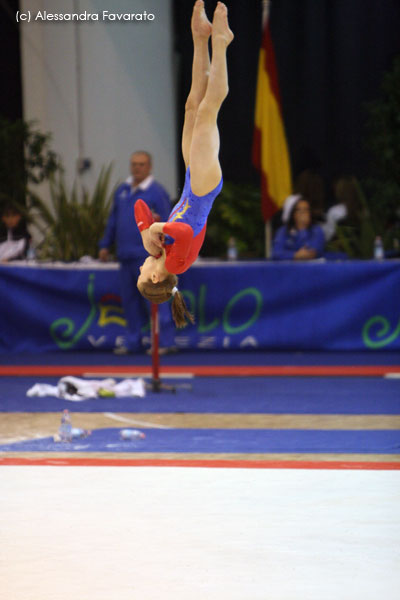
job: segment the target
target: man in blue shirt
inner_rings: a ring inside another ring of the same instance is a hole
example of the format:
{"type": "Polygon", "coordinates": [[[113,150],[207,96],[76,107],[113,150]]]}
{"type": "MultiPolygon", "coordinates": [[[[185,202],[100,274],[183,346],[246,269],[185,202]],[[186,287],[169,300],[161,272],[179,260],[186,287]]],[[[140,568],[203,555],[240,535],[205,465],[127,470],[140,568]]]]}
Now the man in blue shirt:
{"type": "MultiPolygon", "coordinates": [[[[171,203],[167,191],[152,176],[152,159],[150,153],[143,151],[139,151],[132,154],[130,161],[131,176],[117,188],[114,197],[114,202],[103,237],[100,242],[99,258],[103,261],[108,261],[110,246],[115,242],[117,257],[120,263],[120,281],[122,302],[128,326],[126,344],[116,349],[116,353],[124,353],[141,349],[141,336],[140,326],[148,312],[149,304],[144,300],[138,291],[136,285],[139,269],[147,255],[142,242],[141,235],[135,223],[134,216],[134,204],[139,198],[145,201],[152,211],[154,216],[157,220],[166,221],[171,209],[171,203]],[[138,315],[142,316],[138,323],[138,315]]],[[[168,305],[159,306],[160,332],[160,343],[163,348],[172,348],[174,344],[174,327],[168,305]]]]}

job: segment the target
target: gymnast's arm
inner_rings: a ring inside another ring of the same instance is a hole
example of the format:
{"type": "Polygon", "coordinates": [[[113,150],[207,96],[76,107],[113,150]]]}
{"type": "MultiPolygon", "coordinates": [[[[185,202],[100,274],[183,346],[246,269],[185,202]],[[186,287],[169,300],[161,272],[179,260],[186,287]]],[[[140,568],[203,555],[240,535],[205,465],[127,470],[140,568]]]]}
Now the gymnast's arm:
{"type": "Polygon", "coordinates": [[[147,252],[151,255],[156,256],[160,256],[160,249],[162,248],[161,241],[159,243],[155,243],[152,239],[150,231],[151,227],[154,222],[154,217],[148,205],[143,200],[139,199],[135,202],[134,211],[136,223],[141,234],[143,245],[147,252]]]}
{"type": "Polygon", "coordinates": [[[166,234],[174,240],[173,244],[168,247],[167,256],[165,262],[165,268],[171,273],[179,274],[183,272],[188,268],[187,261],[192,248],[193,238],[193,230],[191,226],[185,223],[177,222],[168,222],[166,223],[154,223],[150,228],[155,236],[162,236],[166,234]]]}

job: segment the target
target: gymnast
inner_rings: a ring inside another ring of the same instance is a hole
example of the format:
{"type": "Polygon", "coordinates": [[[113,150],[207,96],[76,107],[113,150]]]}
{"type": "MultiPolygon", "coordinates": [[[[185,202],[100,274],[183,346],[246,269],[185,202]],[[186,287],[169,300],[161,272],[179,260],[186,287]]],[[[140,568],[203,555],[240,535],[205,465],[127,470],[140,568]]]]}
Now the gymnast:
{"type": "Polygon", "coordinates": [[[135,202],[135,218],[142,237],[143,244],[149,255],[141,266],[137,286],[141,294],[150,301],[157,304],[165,302],[172,298],[172,315],[177,327],[184,327],[188,321],[194,323],[193,315],[188,311],[183,297],[177,288],[178,279],[176,275],[185,272],[197,258],[205,236],[208,215],[214,200],[222,188],[222,173],[219,161],[219,136],[217,121],[219,110],[228,92],[228,83],[226,57],[227,48],[234,36],[229,27],[226,6],[221,1],[217,4],[211,25],[205,13],[203,0],[197,0],[194,5],[191,23],[194,48],[191,89],[185,105],[185,116],[182,137],[182,152],[186,170],[185,183],[181,198],[172,210],[167,222],[155,222],[150,209],[141,199],[135,202]],[[208,44],[210,34],[212,41],[212,58],[210,63],[208,44]]]}

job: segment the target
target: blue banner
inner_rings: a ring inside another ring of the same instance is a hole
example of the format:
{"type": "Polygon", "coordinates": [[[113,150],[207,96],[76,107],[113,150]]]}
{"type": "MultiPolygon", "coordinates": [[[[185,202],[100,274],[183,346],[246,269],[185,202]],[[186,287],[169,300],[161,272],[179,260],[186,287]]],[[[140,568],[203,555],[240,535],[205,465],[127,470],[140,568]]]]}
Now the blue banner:
{"type": "MultiPolygon", "coordinates": [[[[260,261],[245,263],[199,263],[180,277],[179,287],[196,319],[196,324],[176,332],[175,340],[178,347],[192,349],[227,349],[254,348],[270,350],[400,350],[400,261],[370,261],[331,263],[273,263],[260,261]]],[[[116,268],[98,268],[23,266],[2,265],[0,269],[0,352],[45,352],[57,350],[110,350],[122,343],[126,332],[126,323],[119,293],[119,274],[116,268]]],[[[144,338],[149,339],[150,325],[138,315],[138,325],[144,338]]]]}

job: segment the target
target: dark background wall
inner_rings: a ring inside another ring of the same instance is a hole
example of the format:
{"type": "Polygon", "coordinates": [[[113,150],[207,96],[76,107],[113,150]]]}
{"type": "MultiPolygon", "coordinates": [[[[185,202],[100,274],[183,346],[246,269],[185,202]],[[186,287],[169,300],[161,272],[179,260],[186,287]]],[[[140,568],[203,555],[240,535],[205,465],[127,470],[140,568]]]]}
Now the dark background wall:
{"type": "MultiPolygon", "coordinates": [[[[364,146],[365,103],[377,97],[382,76],[395,54],[400,52],[400,0],[271,0],[270,22],[279,75],[284,117],[294,174],[310,166],[319,170],[327,180],[338,174],[351,173],[361,176],[368,170],[368,158],[364,146]]],[[[231,26],[236,36],[228,54],[230,93],[220,113],[221,157],[225,180],[257,182],[257,176],[251,164],[251,150],[258,55],[261,39],[261,0],[226,0],[229,9],[231,26]]],[[[0,100],[0,115],[12,119],[22,116],[19,35],[14,16],[18,6],[18,0],[0,0],[0,70],[2,85],[0,100]]],[[[175,46],[178,70],[177,109],[180,126],[176,134],[180,137],[184,103],[190,86],[192,53],[190,22],[192,4],[191,0],[173,0],[175,46]]],[[[216,4],[216,0],[206,0],[207,14],[211,17],[216,4]]],[[[182,176],[183,162],[177,156],[182,176]]]]}
{"type": "Polygon", "coordinates": [[[22,100],[20,60],[19,33],[15,17],[16,12],[19,4],[17,0],[0,0],[0,77],[1,83],[0,106],[0,117],[6,118],[12,120],[22,117],[22,100]]]}
{"type": "Polygon", "coordinates": [[[365,117],[365,104],[377,96],[384,71],[390,67],[392,58],[400,51],[400,0],[302,0],[298,2],[291,0],[272,1],[271,25],[281,86],[283,107],[294,171],[302,170],[305,161],[314,160],[321,163],[321,168],[328,176],[338,173],[349,173],[364,174],[367,167],[367,157],[363,147],[365,117]]]}
{"type": "MultiPolygon", "coordinates": [[[[364,147],[365,103],[377,97],[383,73],[388,69],[395,54],[400,52],[400,0],[272,0],[270,14],[271,32],[275,49],[286,130],[294,175],[306,168],[313,167],[329,181],[335,175],[352,173],[362,177],[368,168],[368,157],[364,147]]],[[[250,161],[258,54],[261,37],[261,0],[226,0],[230,15],[230,23],[236,37],[229,51],[228,60],[230,83],[230,93],[222,109],[220,118],[221,144],[221,159],[225,179],[236,181],[258,181],[250,161]]],[[[174,0],[176,49],[180,56],[179,115],[183,112],[184,101],[189,89],[192,54],[192,44],[188,28],[192,4],[186,0],[174,0]]],[[[205,3],[210,18],[216,2],[210,0],[205,3]]]]}
{"type": "MultiPolygon", "coordinates": [[[[219,120],[221,143],[221,152],[220,157],[225,178],[240,181],[254,180],[255,174],[250,159],[253,130],[254,104],[259,52],[261,40],[261,0],[238,1],[227,2],[230,24],[236,38],[228,50],[228,63],[230,92],[221,109],[219,120]]],[[[183,119],[185,101],[190,88],[193,49],[190,27],[190,20],[193,4],[187,0],[174,0],[175,47],[179,57],[178,110],[178,118],[181,130],[183,119]]],[[[206,11],[210,21],[216,4],[215,0],[206,0],[206,11]]],[[[181,160],[181,170],[183,165],[181,160]]]]}

